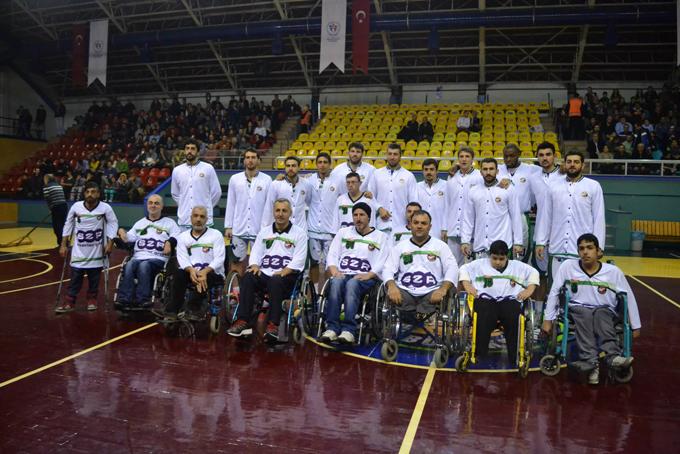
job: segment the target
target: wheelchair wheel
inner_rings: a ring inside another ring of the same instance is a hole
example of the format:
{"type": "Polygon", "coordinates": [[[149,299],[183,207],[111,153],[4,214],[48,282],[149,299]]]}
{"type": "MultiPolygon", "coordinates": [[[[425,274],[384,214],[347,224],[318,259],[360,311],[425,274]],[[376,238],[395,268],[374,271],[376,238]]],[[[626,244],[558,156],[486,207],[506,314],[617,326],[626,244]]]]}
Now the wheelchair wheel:
{"type": "Polygon", "coordinates": [[[546,355],[541,358],[539,364],[542,374],[549,376],[555,376],[559,373],[561,364],[560,359],[553,355],[546,355]]]}
{"type": "Polygon", "coordinates": [[[234,321],[239,301],[240,282],[238,273],[231,271],[227,277],[223,301],[224,309],[226,313],[225,317],[228,324],[230,324],[234,321]]]}
{"type": "Polygon", "coordinates": [[[611,375],[614,381],[618,383],[624,384],[630,382],[633,376],[634,371],[632,366],[627,368],[619,368],[611,370],[611,375]]]}
{"type": "Polygon", "coordinates": [[[448,362],[449,358],[449,351],[447,347],[443,348],[436,348],[434,356],[434,361],[435,367],[440,368],[445,367],[448,362]]]}
{"type": "Polygon", "coordinates": [[[374,337],[380,340],[383,336],[385,325],[385,314],[383,311],[388,303],[387,301],[386,288],[383,282],[375,295],[373,314],[371,321],[371,330],[374,337]]]}
{"type": "Polygon", "coordinates": [[[396,359],[398,351],[398,346],[396,341],[392,339],[388,339],[383,342],[381,349],[381,355],[384,360],[388,362],[392,362],[396,359]]]}
{"type": "Polygon", "coordinates": [[[455,362],[455,369],[459,372],[465,372],[467,371],[468,363],[469,359],[467,354],[463,354],[459,356],[458,356],[455,362]]]}
{"type": "Polygon", "coordinates": [[[191,322],[185,321],[180,321],[178,324],[178,336],[182,338],[193,338],[195,334],[195,330],[194,326],[191,322]]]}
{"type": "Polygon", "coordinates": [[[304,343],[305,339],[304,335],[304,331],[301,325],[302,325],[302,321],[300,321],[293,326],[292,334],[293,340],[296,344],[301,345],[304,343]]]}
{"type": "Polygon", "coordinates": [[[212,315],[209,322],[210,332],[215,335],[219,334],[221,325],[221,317],[218,315],[212,315]]]}
{"type": "MultiPolygon", "coordinates": [[[[317,333],[320,323],[320,315],[318,307],[319,299],[320,298],[316,293],[315,287],[309,278],[305,278],[302,284],[302,288],[300,294],[300,300],[298,309],[299,313],[296,317],[300,322],[298,325],[300,332],[302,342],[304,342],[304,334],[309,334],[313,335],[317,333]]],[[[292,333],[295,337],[295,332],[292,333]]]]}

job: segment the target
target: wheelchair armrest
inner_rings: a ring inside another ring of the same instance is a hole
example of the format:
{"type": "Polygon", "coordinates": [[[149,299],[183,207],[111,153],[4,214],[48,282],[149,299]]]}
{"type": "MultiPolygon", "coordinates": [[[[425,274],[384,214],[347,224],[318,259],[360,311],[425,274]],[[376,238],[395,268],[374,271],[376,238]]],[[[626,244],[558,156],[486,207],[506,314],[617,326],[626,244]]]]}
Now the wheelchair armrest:
{"type": "Polygon", "coordinates": [[[116,248],[130,252],[134,250],[134,242],[126,242],[121,239],[121,238],[117,237],[113,239],[114,246],[116,247],[116,248]]]}

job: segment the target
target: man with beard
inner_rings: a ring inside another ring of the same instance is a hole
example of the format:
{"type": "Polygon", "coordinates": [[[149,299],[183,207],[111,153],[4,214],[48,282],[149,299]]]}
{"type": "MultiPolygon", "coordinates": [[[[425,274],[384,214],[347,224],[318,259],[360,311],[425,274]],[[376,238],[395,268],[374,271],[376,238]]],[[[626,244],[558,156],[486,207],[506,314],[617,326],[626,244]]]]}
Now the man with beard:
{"type": "Polygon", "coordinates": [[[369,184],[369,190],[379,207],[378,212],[379,217],[377,221],[379,230],[391,235],[393,229],[397,229],[407,224],[405,216],[407,203],[417,201],[417,182],[414,175],[408,170],[401,167],[400,163],[402,151],[400,146],[395,143],[389,143],[386,154],[387,166],[376,170],[369,184]]]}
{"type": "Polygon", "coordinates": [[[536,255],[539,260],[544,257],[546,246],[548,247],[550,276],[555,276],[561,264],[566,260],[578,258],[577,238],[585,233],[593,233],[597,238],[601,246],[605,242],[605,220],[604,201],[602,189],[598,182],[582,175],[584,164],[584,155],[576,150],[565,153],[564,164],[566,171],[566,178],[549,187],[544,198],[544,209],[539,210],[536,225],[536,255]]]}
{"type": "Polygon", "coordinates": [[[484,185],[471,188],[466,202],[461,230],[462,252],[469,257],[474,251],[475,259],[488,256],[490,245],[497,240],[502,240],[507,244],[513,244],[513,253],[515,257],[520,256],[523,252],[521,214],[515,190],[511,187],[503,188],[498,185],[497,174],[498,170],[497,161],[493,158],[486,158],[481,161],[481,171],[484,181],[484,185]],[[473,241],[474,247],[470,246],[473,241]]]}
{"type": "Polygon", "coordinates": [[[291,218],[291,222],[302,229],[307,232],[308,228],[307,217],[307,210],[311,202],[312,196],[312,187],[308,179],[299,177],[300,159],[294,156],[290,156],[285,159],[285,176],[272,182],[269,188],[262,217],[261,229],[271,225],[274,220],[273,208],[275,200],[284,199],[289,201],[292,207],[291,218]]]}
{"type": "Polygon", "coordinates": [[[213,226],[213,207],[219,203],[222,194],[220,183],[213,166],[198,159],[198,143],[193,140],[188,140],[185,145],[184,151],[186,162],[174,168],[172,173],[171,194],[177,205],[178,225],[185,229],[191,228],[191,213],[194,206],[204,206],[207,210],[207,226],[213,226]]]}
{"type": "Polygon", "coordinates": [[[183,306],[187,287],[191,282],[199,294],[207,294],[209,289],[223,285],[224,279],[224,270],[225,248],[223,235],[218,231],[207,226],[208,214],[207,207],[197,206],[191,210],[191,229],[183,232],[177,236],[177,255],[178,269],[174,272],[172,301],[166,306],[165,321],[171,322],[177,320],[178,312],[183,306]]]}
{"type": "Polygon", "coordinates": [[[230,240],[235,263],[232,264],[232,269],[242,276],[245,270],[249,245],[252,249],[253,242],[260,230],[267,194],[272,181],[271,177],[264,173],[259,171],[260,158],[258,152],[252,149],[244,151],[244,162],[245,170],[232,176],[229,181],[224,225],[225,229],[224,236],[230,240]]]}
{"type": "Polygon", "coordinates": [[[240,286],[240,297],[237,315],[237,319],[227,332],[230,336],[239,337],[252,334],[251,318],[257,290],[267,290],[269,298],[268,320],[264,337],[267,342],[276,342],[278,338],[278,327],[281,317],[283,300],[289,298],[299,275],[304,269],[307,256],[307,232],[291,222],[292,209],[289,199],[282,198],[275,201],[272,208],[274,220],[272,224],[263,227],[257,237],[249,259],[249,265],[240,286]]]}
{"type": "Polygon", "coordinates": [[[417,193],[418,201],[422,209],[430,213],[432,217],[432,234],[443,241],[447,242],[446,209],[446,200],[447,184],[445,180],[441,180],[438,176],[438,161],[429,158],[423,161],[422,170],[424,180],[417,184],[417,193]]]}
{"type": "Polygon", "coordinates": [[[431,217],[425,210],[414,213],[411,220],[412,238],[401,242],[392,248],[382,274],[383,280],[386,284],[388,300],[402,311],[424,313],[431,313],[434,309],[445,297],[448,291],[458,286],[458,268],[456,261],[447,244],[436,238],[430,237],[431,217]]]}
{"type": "Polygon", "coordinates": [[[364,146],[359,142],[354,142],[349,145],[348,156],[348,161],[340,164],[332,170],[330,177],[335,182],[335,186],[340,189],[340,193],[343,194],[346,192],[345,183],[345,178],[350,172],[354,172],[360,175],[361,179],[360,191],[366,191],[369,183],[376,169],[373,165],[362,161],[364,150],[364,146]]]}
{"type": "Polygon", "coordinates": [[[445,227],[448,237],[448,244],[459,266],[464,263],[465,257],[461,249],[461,226],[464,215],[464,210],[470,188],[479,185],[483,185],[484,181],[480,172],[473,167],[474,159],[474,151],[470,148],[466,146],[462,146],[459,150],[456,170],[452,173],[450,172],[447,182],[447,215],[445,227]]]}
{"type": "Polygon", "coordinates": [[[66,256],[70,237],[74,233],[73,247],[70,260],[71,272],[71,279],[67,293],[60,305],[56,307],[55,312],[60,313],[72,312],[75,307],[76,299],[81,289],[84,276],[88,276],[87,311],[93,311],[97,309],[97,299],[100,276],[104,265],[104,256],[110,254],[115,236],[118,228],[118,221],[111,207],[106,202],[100,202],[100,188],[95,182],[90,181],[84,185],[84,200],[73,204],[68,213],[62,236],[61,246],[59,252],[62,257],[66,256]]]}
{"type": "MultiPolygon", "coordinates": [[[[536,154],[538,165],[542,170],[534,173],[530,181],[531,191],[535,199],[537,210],[537,214],[545,209],[545,198],[549,188],[558,182],[564,180],[565,176],[561,173],[559,164],[555,164],[555,147],[552,143],[544,142],[537,146],[536,154]]],[[[535,264],[541,273],[546,274],[548,267],[548,261],[544,254],[540,260],[534,253],[534,258],[535,264]]],[[[534,230],[534,244],[536,244],[536,233],[534,230]]]]}
{"type": "Polygon", "coordinates": [[[531,181],[534,175],[540,172],[540,168],[532,164],[521,163],[519,159],[520,151],[516,144],[509,144],[504,147],[503,153],[504,159],[504,164],[498,166],[498,180],[509,179],[512,183],[512,185],[517,197],[522,215],[521,219],[522,225],[522,243],[525,253],[523,259],[524,263],[528,261],[529,257],[529,221],[528,217],[535,199],[534,195],[531,191],[531,181]]]}
{"type": "Polygon", "coordinates": [[[326,320],[327,328],[321,336],[322,342],[332,342],[337,341],[348,344],[354,344],[357,324],[355,318],[363,297],[379,282],[380,273],[389,254],[389,240],[387,236],[369,225],[372,210],[368,204],[360,202],[352,207],[353,226],[341,229],[334,238],[330,248],[327,265],[331,278],[326,309],[326,320]],[[341,319],[341,307],[344,301],[344,318],[341,319]]]}

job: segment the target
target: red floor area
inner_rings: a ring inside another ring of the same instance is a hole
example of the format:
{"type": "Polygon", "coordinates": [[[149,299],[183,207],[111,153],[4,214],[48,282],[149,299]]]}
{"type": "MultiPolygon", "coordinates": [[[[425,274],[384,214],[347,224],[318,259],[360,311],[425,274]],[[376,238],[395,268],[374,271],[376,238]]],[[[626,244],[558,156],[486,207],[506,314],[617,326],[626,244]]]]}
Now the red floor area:
{"type": "MultiPolygon", "coordinates": [[[[396,452],[400,447],[426,375],[425,370],[385,365],[349,357],[310,344],[271,352],[261,345],[221,337],[211,342],[164,338],[162,328],[157,326],[0,389],[0,452],[183,452],[205,450],[220,452],[396,452]]],[[[635,376],[629,385],[589,387],[569,381],[566,371],[553,379],[533,372],[526,381],[509,374],[467,374],[436,372],[411,452],[673,452],[680,441],[680,395],[675,391],[680,380],[680,310],[633,281],[643,320],[643,335],[635,345],[635,376]]],[[[59,264],[54,271],[34,279],[0,284],[3,327],[0,336],[0,382],[26,372],[144,325],[118,319],[114,311],[81,312],[57,317],[52,312],[56,285],[7,294],[2,292],[55,281],[59,275],[59,264]]],[[[41,271],[33,262],[17,261],[0,264],[0,281],[41,271]]],[[[675,280],[642,278],[646,282],[677,301],[680,293],[675,280]]],[[[55,264],[56,257],[43,258],[55,264]]]]}

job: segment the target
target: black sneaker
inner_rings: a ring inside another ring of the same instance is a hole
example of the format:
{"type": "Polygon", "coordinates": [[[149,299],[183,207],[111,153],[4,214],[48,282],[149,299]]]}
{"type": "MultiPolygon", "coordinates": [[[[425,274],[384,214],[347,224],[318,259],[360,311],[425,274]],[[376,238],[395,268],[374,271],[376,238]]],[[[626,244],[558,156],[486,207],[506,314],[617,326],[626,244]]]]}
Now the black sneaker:
{"type": "Polygon", "coordinates": [[[228,334],[234,337],[238,337],[250,335],[252,334],[252,328],[248,326],[248,324],[245,320],[237,319],[227,331],[227,335],[228,334]]]}

